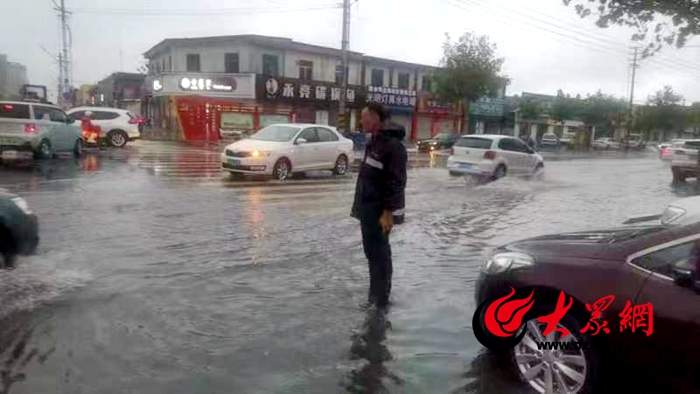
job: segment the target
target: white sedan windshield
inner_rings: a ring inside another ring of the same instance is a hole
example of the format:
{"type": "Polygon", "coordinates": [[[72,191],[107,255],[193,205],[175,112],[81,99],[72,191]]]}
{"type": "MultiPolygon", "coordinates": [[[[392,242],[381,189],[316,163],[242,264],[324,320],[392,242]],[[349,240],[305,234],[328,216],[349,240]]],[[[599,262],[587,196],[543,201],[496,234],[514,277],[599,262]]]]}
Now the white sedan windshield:
{"type": "Polygon", "coordinates": [[[297,127],[277,125],[271,125],[262,129],[249,138],[256,140],[271,141],[282,142],[291,140],[296,133],[301,129],[297,127]]]}

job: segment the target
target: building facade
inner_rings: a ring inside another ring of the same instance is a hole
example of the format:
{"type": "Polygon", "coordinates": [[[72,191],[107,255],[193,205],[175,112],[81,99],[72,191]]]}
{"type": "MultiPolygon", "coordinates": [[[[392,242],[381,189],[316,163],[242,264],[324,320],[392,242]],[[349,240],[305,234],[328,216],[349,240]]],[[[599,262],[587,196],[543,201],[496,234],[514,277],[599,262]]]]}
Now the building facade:
{"type": "MultiPolygon", "coordinates": [[[[338,103],[342,91],[341,82],[343,74],[342,53],[339,49],[300,43],[287,38],[252,35],[225,36],[163,40],[145,53],[149,70],[144,89],[143,110],[154,126],[179,139],[210,139],[226,131],[253,131],[272,123],[287,122],[303,122],[338,125],[338,103]],[[200,127],[187,110],[207,115],[197,118],[209,126],[200,127]]],[[[430,136],[435,129],[435,119],[444,119],[445,115],[423,114],[428,121],[419,121],[418,105],[423,89],[429,87],[429,77],[433,67],[367,56],[356,52],[350,52],[347,73],[348,89],[346,93],[350,130],[359,130],[359,110],[368,102],[381,102],[390,110],[393,121],[402,124],[413,139],[421,135],[430,136]]],[[[454,122],[450,120],[450,129],[454,128],[454,122]]]]}
{"type": "Polygon", "coordinates": [[[22,98],[21,90],[24,84],[28,84],[27,71],[26,67],[22,64],[15,62],[8,61],[7,56],[8,55],[0,54],[0,98],[11,100],[18,100],[22,98]]]}
{"type": "Polygon", "coordinates": [[[97,86],[93,93],[96,99],[95,105],[126,109],[135,114],[141,114],[141,98],[144,96],[142,91],[146,75],[138,73],[115,72],[97,83],[97,86]]]}

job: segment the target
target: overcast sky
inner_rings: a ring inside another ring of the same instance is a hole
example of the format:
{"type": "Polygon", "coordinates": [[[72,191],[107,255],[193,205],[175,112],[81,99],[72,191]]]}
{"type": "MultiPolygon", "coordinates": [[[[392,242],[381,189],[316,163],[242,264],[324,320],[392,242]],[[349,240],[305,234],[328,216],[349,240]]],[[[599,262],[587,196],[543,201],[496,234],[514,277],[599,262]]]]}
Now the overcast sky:
{"type": "MultiPolygon", "coordinates": [[[[445,33],[456,37],[467,30],[486,35],[497,44],[499,55],[505,58],[503,73],[512,79],[507,94],[519,94],[523,91],[554,94],[560,89],[567,93],[584,95],[598,90],[621,97],[628,97],[631,59],[630,29],[598,29],[591,20],[582,20],[560,0],[356,0],[352,6],[351,49],[371,55],[433,65],[438,65],[445,33]]],[[[135,71],[143,61],[141,54],[164,38],[253,33],[289,37],[298,41],[334,47],[340,47],[342,10],[337,7],[338,0],[65,0],[67,6],[74,11],[70,19],[73,35],[73,84],[93,83],[115,71],[135,71]]],[[[0,53],[6,53],[10,60],[26,64],[31,83],[45,84],[55,93],[58,69],[56,63],[42,48],[56,55],[60,44],[59,22],[50,0],[1,0],[0,5],[0,53]]],[[[689,42],[694,48],[665,50],[653,59],[643,61],[637,72],[635,102],[644,102],[647,96],[666,85],[670,85],[690,102],[700,100],[700,37],[689,42]]]]}

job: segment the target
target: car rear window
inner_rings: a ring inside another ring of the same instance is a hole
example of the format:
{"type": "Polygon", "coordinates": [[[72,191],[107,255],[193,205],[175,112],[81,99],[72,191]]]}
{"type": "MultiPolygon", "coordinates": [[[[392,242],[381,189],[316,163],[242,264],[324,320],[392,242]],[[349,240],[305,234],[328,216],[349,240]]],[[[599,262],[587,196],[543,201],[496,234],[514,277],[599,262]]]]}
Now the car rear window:
{"type": "Polygon", "coordinates": [[[700,141],[687,141],[683,144],[686,148],[695,149],[699,149],[700,147],[700,141]]]}
{"type": "Polygon", "coordinates": [[[19,119],[30,119],[29,110],[29,105],[23,104],[16,104],[2,103],[0,106],[0,118],[19,119]]]}
{"type": "Polygon", "coordinates": [[[485,138],[469,137],[461,138],[455,145],[459,147],[463,147],[481,149],[490,149],[492,145],[492,140],[485,138]]]}

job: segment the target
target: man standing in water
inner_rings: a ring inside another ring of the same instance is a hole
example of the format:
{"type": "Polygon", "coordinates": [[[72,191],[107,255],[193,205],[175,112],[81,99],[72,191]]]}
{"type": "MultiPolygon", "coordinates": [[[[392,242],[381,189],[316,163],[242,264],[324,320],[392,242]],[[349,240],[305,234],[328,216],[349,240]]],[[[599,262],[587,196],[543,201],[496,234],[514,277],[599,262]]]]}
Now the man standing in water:
{"type": "Polygon", "coordinates": [[[364,252],[369,264],[370,285],[368,302],[382,308],[388,305],[391,288],[392,266],[391,250],[389,242],[389,235],[394,224],[403,223],[404,215],[407,152],[402,142],[406,132],[402,126],[388,123],[388,114],[379,103],[370,103],[363,110],[361,116],[361,124],[364,132],[372,135],[366,147],[357,181],[354,202],[351,215],[360,220],[364,252]]]}

